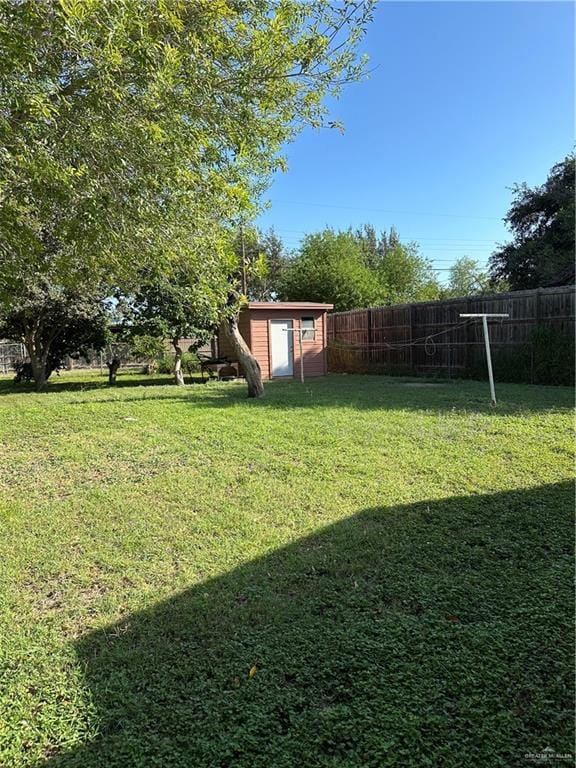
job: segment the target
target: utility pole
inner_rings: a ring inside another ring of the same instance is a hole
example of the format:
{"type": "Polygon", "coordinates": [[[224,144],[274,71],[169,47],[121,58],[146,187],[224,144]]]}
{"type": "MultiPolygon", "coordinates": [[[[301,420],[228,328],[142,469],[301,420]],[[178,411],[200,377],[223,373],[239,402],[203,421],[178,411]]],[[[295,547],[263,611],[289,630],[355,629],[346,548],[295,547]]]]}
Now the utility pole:
{"type": "Polygon", "coordinates": [[[303,329],[299,327],[298,331],[299,345],[300,367],[300,375],[301,383],[304,383],[304,369],[303,348],[302,341],[303,329]]]}
{"type": "Polygon", "coordinates": [[[488,327],[488,318],[508,318],[510,314],[486,313],[462,313],[458,316],[462,318],[482,318],[486,354],[491,396],[491,401],[493,406],[497,405],[494,382],[488,327]]]}
{"type": "Polygon", "coordinates": [[[299,344],[300,368],[300,377],[301,383],[304,383],[304,367],[303,350],[302,339],[303,333],[307,330],[300,328],[285,328],[285,332],[294,334],[298,334],[299,344]]]}
{"type": "Polygon", "coordinates": [[[245,250],[244,231],[243,224],[241,221],[240,226],[241,250],[241,279],[242,291],[243,295],[247,296],[247,284],[246,263],[245,250]]]}

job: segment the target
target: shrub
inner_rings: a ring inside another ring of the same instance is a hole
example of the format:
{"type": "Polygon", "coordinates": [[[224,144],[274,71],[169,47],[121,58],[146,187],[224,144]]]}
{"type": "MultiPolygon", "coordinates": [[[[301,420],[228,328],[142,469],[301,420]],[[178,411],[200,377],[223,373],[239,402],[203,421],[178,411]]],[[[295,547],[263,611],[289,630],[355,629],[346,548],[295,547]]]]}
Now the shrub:
{"type": "Polygon", "coordinates": [[[574,383],[575,370],[574,361],[575,349],[574,340],[567,334],[548,327],[540,327],[533,330],[530,336],[530,344],[532,348],[532,383],[564,385],[570,385],[574,383]]]}
{"type": "MultiPolygon", "coordinates": [[[[190,375],[200,371],[200,361],[197,354],[194,352],[184,352],[182,356],[182,369],[184,373],[190,375]]],[[[175,355],[165,352],[158,362],[158,373],[174,373],[175,355]]]]}
{"type": "Polygon", "coordinates": [[[165,344],[162,338],[149,335],[137,335],[132,338],[130,342],[130,351],[137,359],[146,363],[145,370],[146,373],[153,373],[157,366],[157,362],[165,355],[165,344]]]}
{"type": "MultiPolygon", "coordinates": [[[[575,349],[573,339],[565,333],[550,327],[537,327],[530,334],[527,343],[513,347],[492,345],[492,357],[495,380],[504,382],[561,385],[573,385],[575,373],[574,360],[575,349]]],[[[486,377],[486,368],[485,353],[475,355],[467,373],[468,377],[481,379],[486,377]]]]}

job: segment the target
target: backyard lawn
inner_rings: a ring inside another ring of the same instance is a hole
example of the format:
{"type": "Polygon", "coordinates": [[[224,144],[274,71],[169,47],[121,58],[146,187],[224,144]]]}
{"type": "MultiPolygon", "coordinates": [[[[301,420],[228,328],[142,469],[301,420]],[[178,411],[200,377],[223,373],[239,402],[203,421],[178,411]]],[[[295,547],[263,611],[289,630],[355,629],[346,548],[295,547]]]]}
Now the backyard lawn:
{"type": "Polygon", "coordinates": [[[572,389],[499,384],[499,407],[490,408],[486,382],[443,382],[337,375],[311,381],[269,383],[264,401],[247,401],[243,382],[172,387],[167,380],[124,374],[112,390],[98,374],[62,374],[43,395],[0,381],[0,767],[151,768],[338,768],[530,766],[529,754],[548,748],[565,755],[573,744],[572,635],[573,448],[572,389]]]}

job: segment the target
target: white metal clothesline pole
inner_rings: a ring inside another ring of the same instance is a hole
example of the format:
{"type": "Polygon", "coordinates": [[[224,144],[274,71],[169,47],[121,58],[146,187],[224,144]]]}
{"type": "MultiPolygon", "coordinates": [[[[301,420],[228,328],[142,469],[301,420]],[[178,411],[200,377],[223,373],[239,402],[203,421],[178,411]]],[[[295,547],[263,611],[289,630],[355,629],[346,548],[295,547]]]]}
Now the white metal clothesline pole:
{"type": "Polygon", "coordinates": [[[300,366],[300,378],[302,383],[304,383],[304,366],[303,357],[302,336],[303,332],[308,329],[296,328],[298,329],[290,328],[286,328],[284,332],[296,334],[297,333],[299,337],[299,344],[300,366]]]}
{"type": "Polygon", "coordinates": [[[488,327],[488,318],[508,318],[510,314],[486,313],[460,313],[460,318],[482,318],[484,337],[490,387],[491,397],[491,401],[493,405],[497,404],[496,398],[492,364],[488,327]]]}

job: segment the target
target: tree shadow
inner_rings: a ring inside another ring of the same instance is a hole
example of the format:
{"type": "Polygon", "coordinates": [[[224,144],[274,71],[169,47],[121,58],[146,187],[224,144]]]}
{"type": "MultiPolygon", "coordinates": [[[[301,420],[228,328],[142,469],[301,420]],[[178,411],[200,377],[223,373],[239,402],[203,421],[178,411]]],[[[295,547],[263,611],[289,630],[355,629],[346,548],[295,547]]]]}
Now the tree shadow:
{"type": "MultiPolygon", "coordinates": [[[[48,387],[42,396],[60,393],[88,393],[85,400],[73,400],[68,404],[134,402],[157,399],[165,403],[187,403],[191,406],[225,408],[242,404],[263,409],[289,409],[343,407],[358,410],[409,410],[445,412],[462,411],[501,415],[520,412],[536,412],[554,410],[572,410],[574,403],[574,389],[569,387],[541,386],[518,384],[497,384],[498,404],[495,408],[490,403],[488,383],[471,380],[426,379],[421,377],[391,377],[379,375],[337,374],[310,379],[302,383],[296,380],[278,380],[266,382],[264,399],[247,400],[245,381],[218,382],[196,375],[186,377],[186,387],[177,387],[171,375],[140,376],[126,372],[119,376],[115,386],[109,387],[105,375],[99,380],[50,380],[48,387]],[[212,385],[202,389],[202,396],[197,398],[197,384],[212,385]],[[104,396],[96,399],[91,393],[100,390],[104,396]]],[[[35,391],[32,384],[15,385],[12,380],[0,380],[0,396],[35,391]]]]}
{"type": "Polygon", "coordinates": [[[498,386],[498,405],[494,408],[490,402],[488,384],[469,380],[431,380],[359,375],[331,375],[310,380],[303,384],[298,381],[266,381],[265,397],[257,400],[248,400],[244,381],[210,382],[199,379],[186,383],[211,385],[202,389],[200,397],[196,386],[176,387],[171,379],[161,382],[135,380],[122,382],[120,389],[134,386],[134,393],[125,390],[120,398],[115,395],[117,388],[97,385],[62,388],[71,391],[80,391],[101,388],[108,396],[96,399],[88,392],[86,399],[73,400],[66,404],[134,402],[157,400],[165,404],[186,404],[196,408],[213,408],[223,409],[240,405],[266,410],[325,409],[340,407],[358,410],[409,410],[418,411],[483,413],[497,416],[528,412],[563,411],[573,410],[574,388],[562,387],[507,384],[498,386]],[[157,394],[152,387],[160,385],[163,389],[157,394]],[[138,392],[139,386],[144,386],[148,389],[138,392]]]}
{"type": "MultiPolygon", "coordinates": [[[[574,403],[574,389],[569,387],[500,384],[497,389],[498,406],[491,406],[488,382],[465,380],[445,380],[373,375],[332,375],[309,380],[304,383],[297,381],[267,381],[265,398],[250,402],[255,407],[265,409],[321,409],[341,407],[357,410],[391,410],[430,411],[445,413],[461,411],[494,415],[508,415],[512,413],[572,410],[574,403]]],[[[220,407],[234,406],[241,402],[246,402],[246,392],[241,386],[229,387],[214,387],[204,391],[198,405],[220,407]]]]}
{"type": "Polygon", "coordinates": [[[527,764],[523,755],[551,746],[557,752],[569,752],[572,742],[571,557],[573,490],[569,482],[530,489],[367,510],[169,599],[104,630],[92,632],[77,642],[76,651],[97,716],[97,737],[89,743],[45,760],[43,768],[167,766],[174,768],[248,768],[428,766],[511,766],[527,764]]]}
{"type": "MultiPolygon", "coordinates": [[[[61,377],[52,376],[49,380],[46,389],[41,392],[37,393],[33,382],[16,384],[11,377],[0,379],[0,396],[21,393],[34,393],[44,395],[68,392],[77,392],[99,390],[112,392],[118,389],[134,387],[145,387],[172,386],[176,387],[173,376],[169,374],[162,376],[157,374],[149,376],[144,374],[139,376],[131,373],[120,373],[115,384],[112,386],[108,384],[107,375],[102,375],[101,379],[73,380],[66,379],[65,375],[61,377]]],[[[208,378],[202,379],[200,375],[196,376],[185,375],[185,384],[207,384],[208,378]]]]}

